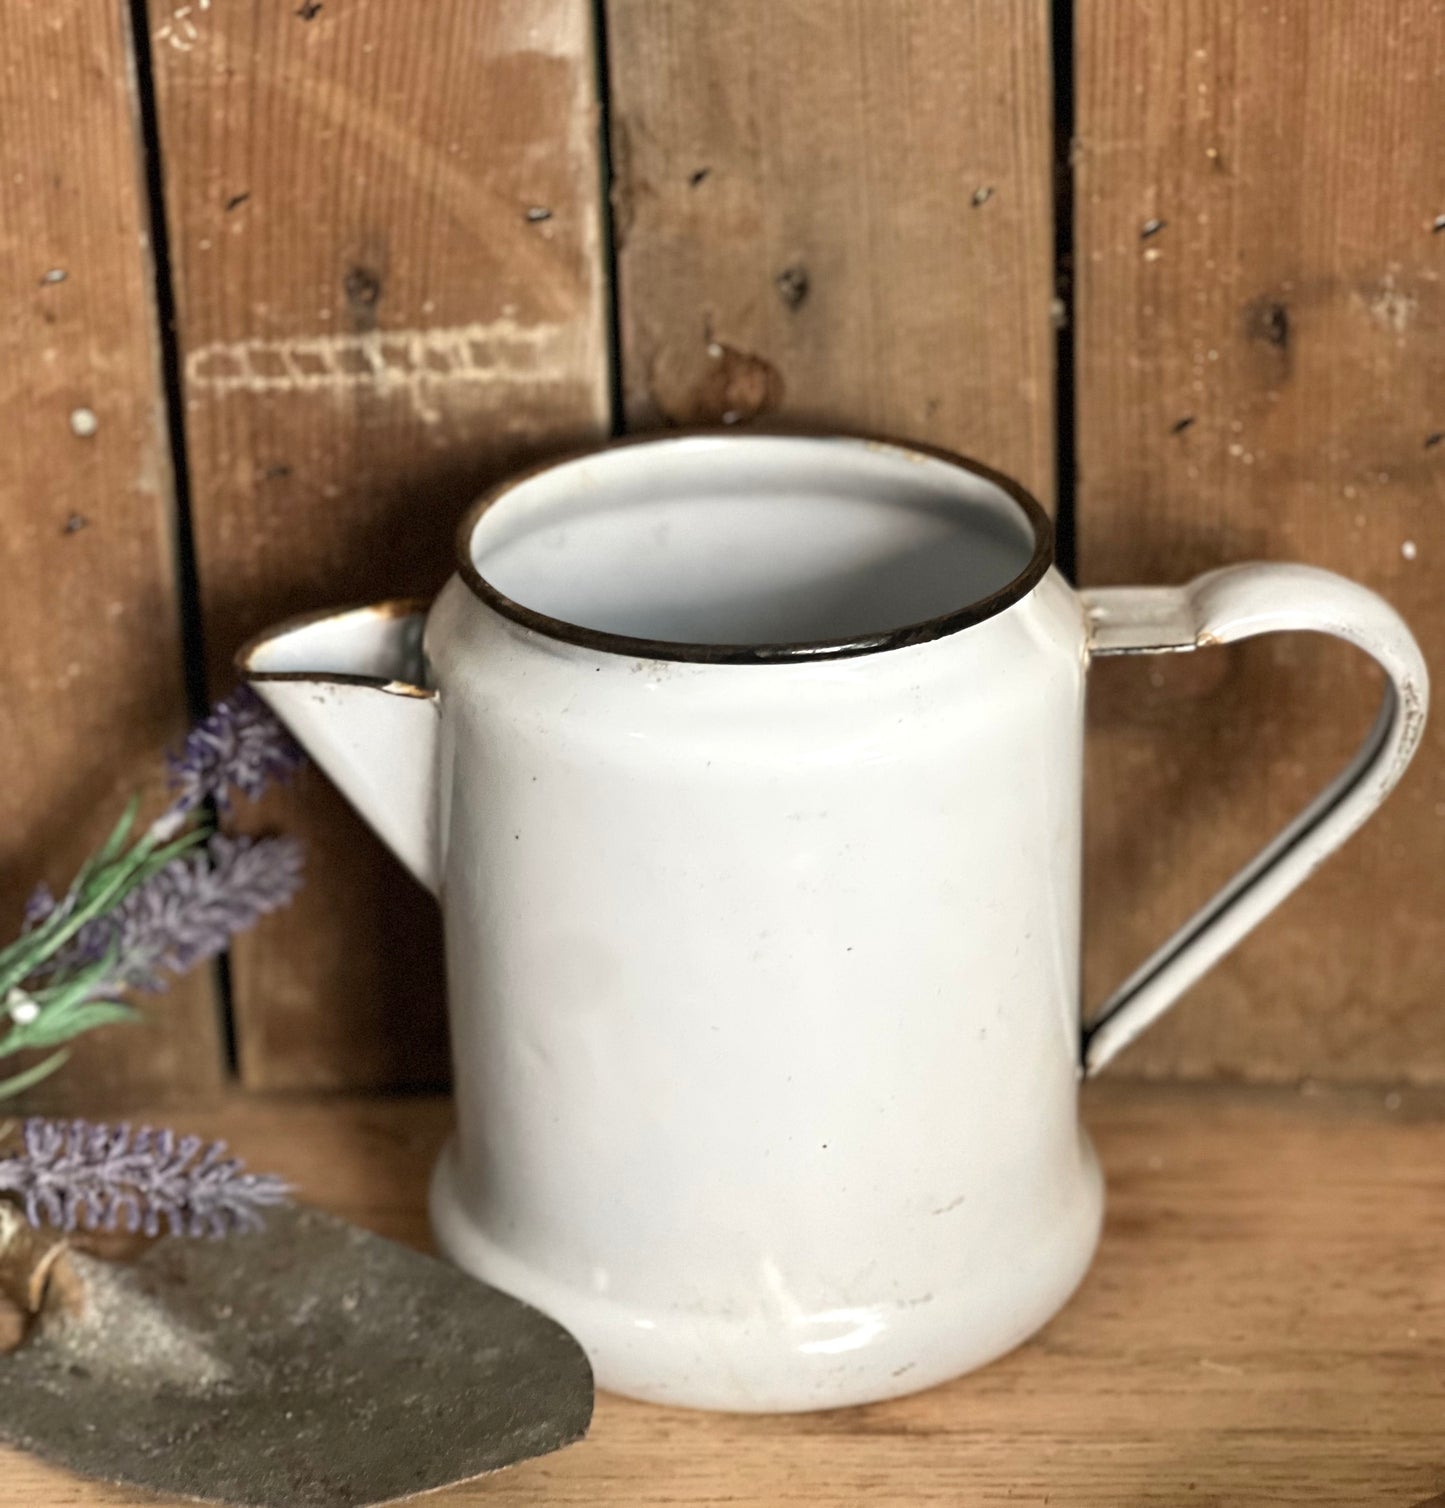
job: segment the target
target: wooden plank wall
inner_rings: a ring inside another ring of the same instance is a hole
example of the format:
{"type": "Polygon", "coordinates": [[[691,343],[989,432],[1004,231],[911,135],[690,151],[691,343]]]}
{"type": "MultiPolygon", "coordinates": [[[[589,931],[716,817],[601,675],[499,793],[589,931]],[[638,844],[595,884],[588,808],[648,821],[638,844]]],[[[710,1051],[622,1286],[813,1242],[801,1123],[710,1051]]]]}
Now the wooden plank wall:
{"type": "MultiPolygon", "coordinates": [[[[153,40],[184,365],[192,502],[213,684],[229,684],[231,655],[246,637],[288,614],[346,602],[434,592],[451,571],[453,526],[462,507],[489,480],[539,451],[603,433],[608,423],[595,62],[590,0],[434,0],[419,9],[378,0],[265,0],[258,5],[152,6],[153,40]]],[[[436,909],[314,772],[264,814],[306,840],[309,880],[298,903],[233,954],[233,996],[242,1081],[257,1088],[361,1087],[441,1081],[446,1070],[436,909]]]]}
{"type": "MultiPolygon", "coordinates": [[[[1310,4],[1081,0],[1077,8],[1078,544],[1085,581],[1174,581],[1245,558],[1297,559],[1335,568],[1380,590],[1404,612],[1438,668],[1445,648],[1445,218],[1445,7],[1433,0],[1310,0],[1310,4]]],[[[1294,638],[1193,657],[1100,666],[1095,691],[1090,844],[1090,996],[1100,997],[1343,763],[1371,716],[1379,685],[1347,649],[1294,638]]],[[[1381,815],[1120,1065],[1157,1074],[1440,1079],[1445,1076],[1439,960],[1445,947],[1445,720],[1437,715],[1413,770],[1381,815]]]]}
{"type": "Polygon", "coordinates": [[[847,425],[945,444],[1010,471],[1047,500],[1053,493],[1052,159],[1048,7],[1044,0],[901,0],[882,6],[867,0],[610,0],[608,19],[615,175],[614,202],[626,419],[630,428],[783,416],[806,423],[847,425]]]}
{"type": "MultiPolygon", "coordinates": [[[[162,751],[185,727],[184,679],[173,539],[174,501],[147,234],[148,214],[134,103],[128,22],[122,5],[57,0],[49,5],[7,7],[0,84],[0,402],[7,423],[0,457],[0,925],[8,942],[29,889],[43,876],[58,892],[89,849],[106,835],[133,789],[158,790],[162,751]]],[[[220,1083],[222,1059],[212,981],[204,975],[146,1003],[147,1025],[119,1028],[81,1043],[63,1073],[31,1097],[33,1103],[73,1107],[154,1097],[175,1083],[203,1093],[220,1083]]]]}

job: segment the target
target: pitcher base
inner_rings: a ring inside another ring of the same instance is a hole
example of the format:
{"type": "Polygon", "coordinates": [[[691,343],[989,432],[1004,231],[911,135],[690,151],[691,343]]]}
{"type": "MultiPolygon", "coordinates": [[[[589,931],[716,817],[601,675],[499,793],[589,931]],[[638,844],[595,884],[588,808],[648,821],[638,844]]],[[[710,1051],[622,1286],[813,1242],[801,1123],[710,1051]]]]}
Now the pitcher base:
{"type": "Polygon", "coordinates": [[[801,1412],[876,1402],[926,1389],[980,1367],[1022,1343],[1062,1308],[1082,1279],[1095,1250],[1102,1216],[1102,1183],[1091,1148],[1085,1147],[1084,1183],[1043,1249],[1018,1265],[1012,1290],[981,1312],[976,1290],[940,1292],[926,1302],[858,1310],[856,1330],[829,1351],[803,1341],[773,1316],[750,1319],[691,1312],[643,1313],[605,1296],[566,1284],[509,1254],[478,1228],[456,1194],[454,1143],[447,1144],[432,1176],[430,1218],[440,1250],[465,1271],[543,1311],[569,1329],[588,1352],[599,1387],[647,1402],[729,1412],[801,1412]]]}

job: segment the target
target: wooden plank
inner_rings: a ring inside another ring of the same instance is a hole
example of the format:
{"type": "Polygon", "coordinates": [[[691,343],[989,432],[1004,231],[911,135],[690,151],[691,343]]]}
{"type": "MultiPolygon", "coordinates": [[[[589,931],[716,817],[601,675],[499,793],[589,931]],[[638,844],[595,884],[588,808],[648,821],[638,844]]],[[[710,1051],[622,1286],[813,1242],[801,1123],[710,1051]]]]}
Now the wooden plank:
{"type": "MultiPolygon", "coordinates": [[[[229,656],[245,637],[288,613],[344,602],[434,591],[450,571],[452,527],[463,504],[495,475],[536,452],[600,433],[608,421],[592,14],[588,0],[437,0],[421,8],[373,0],[169,6],[151,9],[184,361],[187,423],[207,636],[217,686],[230,679],[229,656]]],[[[243,1079],[252,1086],[283,1087],[435,1082],[445,1072],[436,911],[314,774],[268,813],[308,843],[310,879],[300,903],[261,940],[234,955],[235,1007],[243,1079]]]]}
{"type": "MultiPolygon", "coordinates": [[[[166,431],[126,8],[78,0],[8,10],[0,94],[0,401],[8,420],[0,462],[0,632],[5,658],[0,693],[0,924],[8,941],[28,890],[42,877],[58,889],[107,832],[133,789],[159,787],[162,749],[182,733],[185,721],[180,625],[173,554],[174,500],[166,431]]],[[[32,1094],[29,1103],[97,1107],[130,1097],[213,1090],[223,1073],[214,992],[203,976],[148,1004],[144,1029],[110,1029],[81,1044],[63,1075],[32,1094]]]]}
{"type": "Polygon", "coordinates": [[[1013,473],[1047,500],[1053,485],[1052,247],[1048,11],[1042,0],[895,0],[610,0],[608,18],[624,393],[629,426],[745,421],[765,415],[886,432],[953,446],[1013,473]]]}
{"type": "MultiPolygon", "coordinates": [[[[1445,441],[1445,155],[1445,9],[1434,0],[1324,0],[1307,4],[1080,0],[1077,23],[1077,218],[1080,573],[1087,582],[1178,581],[1201,569],[1250,557],[1297,559],[1335,568],[1380,590],[1404,612],[1436,662],[1445,648],[1445,441]]],[[[1096,676],[1089,876],[1093,908],[1088,994],[1096,1000],[1321,784],[1362,734],[1379,688],[1350,651],[1317,642],[1275,640],[1236,652],[1101,666],[1096,676]]],[[[1437,990],[1445,921],[1439,898],[1445,850],[1445,724],[1438,717],[1412,772],[1381,816],[1126,1060],[1147,1073],[1445,1079],[1437,990]]]]}
{"type": "MultiPolygon", "coordinates": [[[[1438,1092],[1298,1094],[1273,1090],[1118,1083],[1093,1086],[1087,1114],[1109,1177],[1111,1203],[1100,1253],[1078,1296],[1043,1333],[1000,1362],[949,1385],[886,1405],[803,1416],[707,1415],[600,1397],[590,1437],[578,1446],[444,1497],[455,1508],[673,1508],[677,1505],[934,1508],[1010,1503],[1071,1508],[1177,1508],[1183,1503],[1350,1508],[1363,1504],[1417,1505],[1445,1489],[1439,1426],[1445,1391],[1437,1360],[1445,1343],[1445,1283],[1438,1257],[1445,1230],[1445,1102],[1438,1092]]],[[[284,1172],[311,1199],[394,1238],[425,1246],[425,1178],[450,1116],[437,1101],[239,1103],[185,1116],[186,1128],[223,1137],[255,1166],[284,1172]]],[[[14,1452],[1,1452],[0,1508],[133,1503],[134,1497],[73,1479],[14,1452]]]]}

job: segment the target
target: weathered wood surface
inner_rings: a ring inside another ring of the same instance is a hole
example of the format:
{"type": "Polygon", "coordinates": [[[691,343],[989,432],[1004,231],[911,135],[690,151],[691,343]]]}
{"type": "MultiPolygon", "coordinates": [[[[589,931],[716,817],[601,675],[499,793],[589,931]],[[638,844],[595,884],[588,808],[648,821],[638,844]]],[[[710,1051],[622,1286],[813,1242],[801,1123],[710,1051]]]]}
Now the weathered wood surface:
{"type": "Polygon", "coordinates": [[[769,418],[862,428],[948,445],[1012,472],[1049,499],[1054,467],[1049,6],[1042,0],[902,0],[882,6],[865,0],[612,0],[607,9],[624,404],[630,428],[769,418]]]}
{"type": "MultiPolygon", "coordinates": [[[[1445,7],[1432,0],[1322,0],[1317,4],[1080,0],[1077,10],[1078,536],[1082,580],[1175,582],[1214,565],[1249,558],[1297,559],[1335,568],[1384,592],[1407,616],[1433,660],[1445,646],[1445,154],[1445,7]]],[[[1098,999],[1325,781],[1362,735],[1380,690],[1371,669],[1342,647],[1294,638],[1232,651],[1101,666],[1095,674],[1089,848],[1089,996],[1098,999]]],[[[1120,1065],[1157,1074],[1445,1079],[1438,985],[1445,932],[1440,879],[1445,870],[1445,720],[1437,719],[1411,773],[1380,816],[1120,1065]]]]}
{"type": "MultiPolygon", "coordinates": [[[[1102,1249],[1078,1296],[1038,1338],[982,1372],[910,1399],[861,1409],[792,1417],[727,1416],[668,1410],[601,1396],[589,1439],[568,1451],[436,1499],[457,1508],[676,1508],[680,1505],[919,1508],[1012,1503],[1040,1508],[1179,1508],[1183,1504],[1323,1508],[1420,1504],[1445,1489],[1445,1453],[1438,1428],[1444,1407],[1445,1285],[1438,1254],[1445,1235],[1445,1103],[1437,1092],[1298,1094],[1279,1090],[1102,1083],[1087,1091],[1087,1114],[1111,1184],[1102,1249]]],[[[186,1128],[224,1137],[254,1165],[291,1176],[308,1198],[394,1238],[425,1246],[425,1176],[448,1124],[441,1101],[250,1101],[185,1115],[186,1128]]],[[[0,1508],[129,1504],[140,1500],[0,1452],[0,1508]]]]}
{"type": "MultiPolygon", "coordinates": [[[[174,498],[159,361],[144,182],[126,10],[122,5],[60,0],[48,5],[7,7],[0,83],[0,403],[6,418],[0,479],[0,944],[14,935],[25,896],[40,878],[63,888],[87,851],[105,837],[133,789],[157,790],[164,749],[186,726],[184,679],[174,551],[174,498]]],[[[113,1028],[79,1045],[66,1073],[33,1092],[28,1103],[59,1106],[159,1095],[171,1084],[213,1089],[223,1072],[214,991],[204,975],[146,1003],[146,1028],[113,1028]]]]}
{"type": "MultiPolygon", "coordinates": [[[[169,6],[150,6],[182,343],[195,526],[213,684],[228,685],[230,656],[245,637],[285,615],[335,604],[434,591],[449,573],[454,520],[483,483],[536,452],[598,434],[608,422],[593,22],[589,0],[439,0],[417,8],[373,0],[169,6]]],[[[439,1081],[445,1072],[436,910],[314,772],[265,813],[308,843],[309,881],[297,905],[234,955],[235,1019],[243,1081],[257,1087],[326,1087],[439,1081]]]]}

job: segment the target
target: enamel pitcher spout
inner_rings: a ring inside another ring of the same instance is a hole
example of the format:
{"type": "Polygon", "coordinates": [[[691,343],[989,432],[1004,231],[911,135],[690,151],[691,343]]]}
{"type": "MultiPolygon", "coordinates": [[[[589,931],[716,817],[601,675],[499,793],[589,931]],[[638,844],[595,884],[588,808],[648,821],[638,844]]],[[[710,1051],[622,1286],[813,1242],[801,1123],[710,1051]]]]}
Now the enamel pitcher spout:
{"type": "Polygon", "coordinates": [[[409,599],[300,618],[250,643],[237,657],[238,670],[284,721],[313,758],[417,880],[435,892],[439,884],[437,818],[439,712],[437,694],[423,687],[421,640],[429,604],[409,599]]]}
{"type": "Polygon", "coordinates": [[[456,574],[433,605],[389,603],[287,624],[243,650],[240,667],[411,872],[443,899],[458,1126],[432,1181],[432,1218],[440,1246],[465,1269],[553,1314],[584,1343],[601,1386],[657,1401],[733,1410],[801,1410],[879,1400],[958,1376],[1019,1344],[1063,1305],[1089,1265],[1101,1222],[1103,1182],[1078,1114],[1078,1086],[1156,1018],[1376,810],[1419,744],[1429,692],[1421,651],[1395,611],[1366,588],[1303,564],[1245,563],[1180,586],[1072,588],[1054,568],[1049,519],[1016,482],[931,448],[866,439],[728,432],[628,442],[541,466],[488,493],[461,523],[456,574]],[[1269,632],[1322,632],[1354,643],[1384,669],[1384,704],[1358,756],[1318,798],[1100,1007],[1079,1000],[1084,683],[1093,660],[1119,654],[1192,652],[1269,632]]]}

